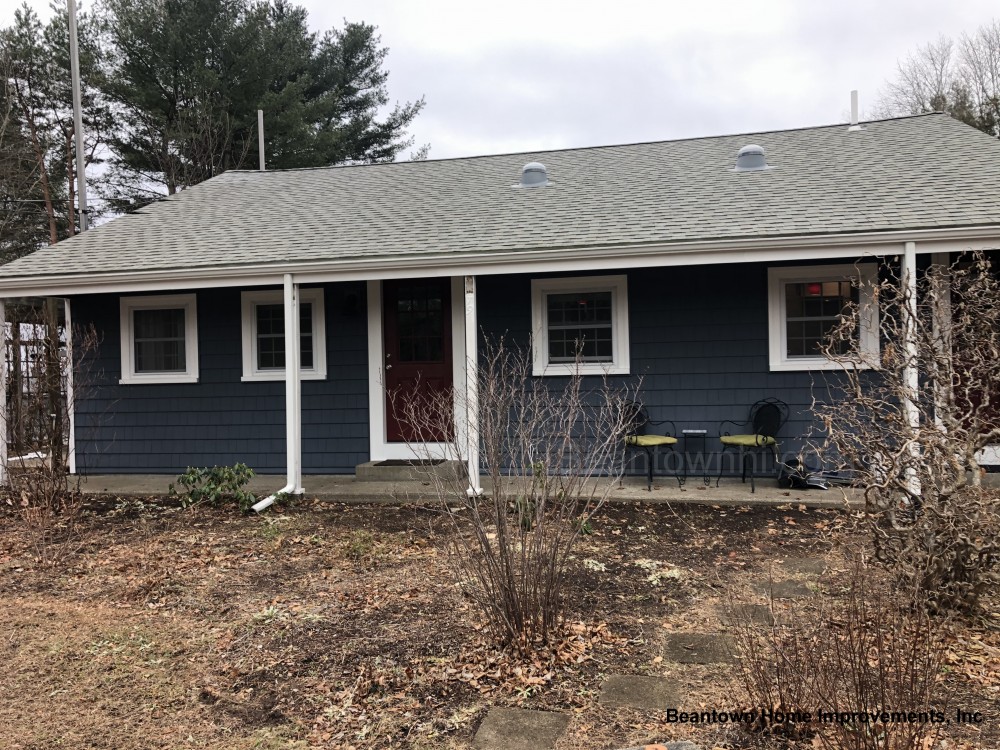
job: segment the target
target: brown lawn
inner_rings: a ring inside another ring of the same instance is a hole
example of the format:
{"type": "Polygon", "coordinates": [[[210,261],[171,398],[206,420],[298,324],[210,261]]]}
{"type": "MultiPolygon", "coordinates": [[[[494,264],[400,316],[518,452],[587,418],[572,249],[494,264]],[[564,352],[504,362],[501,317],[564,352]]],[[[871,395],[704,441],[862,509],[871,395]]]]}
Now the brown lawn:
{"type": "MultiPolygon", "coordinates": [[[[466,748],[491,705],[563,711],[573,717],[559,748],[608,748],[690,737],[704,748],[783,747],[776,741],[727,727],[668,725],[661,712],[606,706],[597,702],[603,680],[612,673],[663,676],[678,690],[683,708],[729,708],[739,701],[732,666],[678,665],[662,659],[662,642],[668,633],[720,631],[720,607],[732,594],[763,603],[751,586],[774,575],[835,591],[844,574],[844,549],[854,542],[848,514],[831,510],[608,505],[594,522],[594,533],[583,538],[571,567],[567,625],[559,643],[533,659],[519,660],[492,648],[454,582],[441,546],[448,522],[433,510],[415,507],[310,504],[247,518],[231,508],[183,510],[152,499],[103,500],[89,504],[74,552],[60,565],[46,569],[33,562],[29,534],[10,506],[0,512],[0,601],[2,605],[0,747],[20,750],[57,748],[466,748]],[[821,577],[778,566],[783,560],[824,557],[835,570],[821,577]]],[[[944,685],[954,706],[984,713],[985,722],[946,727],[948,748],[1000,748],[1000,608],[994,591],[983,616],[955,628],[944,685]]]]}

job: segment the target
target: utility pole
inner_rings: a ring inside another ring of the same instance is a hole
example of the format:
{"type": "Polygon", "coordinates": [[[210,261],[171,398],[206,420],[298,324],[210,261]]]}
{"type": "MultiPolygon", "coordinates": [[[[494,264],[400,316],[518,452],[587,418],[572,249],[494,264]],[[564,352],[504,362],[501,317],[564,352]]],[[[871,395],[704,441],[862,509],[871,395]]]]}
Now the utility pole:
{"type": "Polygon", "coordinates": [[[78,201],[81,232],[87,231],[89,222],[87,200],[82,113],[82,107],[76,9],[76,0],[67,0],[73,106],[74,114],[74,123],[78,201]]]}

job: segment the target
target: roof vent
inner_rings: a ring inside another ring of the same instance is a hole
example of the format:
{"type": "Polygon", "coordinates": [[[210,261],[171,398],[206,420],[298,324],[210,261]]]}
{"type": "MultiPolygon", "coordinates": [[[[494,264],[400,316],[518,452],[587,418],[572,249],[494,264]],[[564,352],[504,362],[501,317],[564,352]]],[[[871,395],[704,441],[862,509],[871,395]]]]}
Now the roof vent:
{"type": "Polygon", "coordinates": [[[760,145],[749,144],[740,149],[737,155],[734,171],[738,172],[751,171],[762,171],[770,168],[767,163],[764,150],[760,145]]]}
{"type": "Polygon", "coordinates": [[[851,90],[851,119],[848,131],[854,132],[855,131],[864,130],[863,126],[859,124],[859,117],[858,94],[858,90],[851,90]]]}
{"type": "Polygon", "coordinates": [[[523,166],[521,178],[519,184],[514,186],[516,188],[534,188],[547,186],[551,184],[548,179],[546,166],[538,162],[529,162],[523,166]]]}

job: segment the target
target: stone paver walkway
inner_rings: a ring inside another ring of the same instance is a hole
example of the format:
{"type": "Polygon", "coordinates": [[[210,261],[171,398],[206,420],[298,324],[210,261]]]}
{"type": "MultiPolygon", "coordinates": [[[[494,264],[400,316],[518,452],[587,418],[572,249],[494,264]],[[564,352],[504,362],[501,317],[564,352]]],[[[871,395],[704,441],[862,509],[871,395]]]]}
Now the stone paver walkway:
{"type": "Polygon", "coordinates": [[[567,714],[553,712],[500,708],[491,708],[474,737],[474,746],[486,750],[548,750],[553,748],[559,737],[568,725],[570,718],[567,714]]]}
{"type": "Polygon", "coordinates": [[[620,705],[651,710],[663,710],[679,706],[679,697],[670,682],[664,678],[632,675],[612,675],[604,682],[599,700],[606,705],[620,705]]]}
{"type": "Polygon", "coordinates": [[[719,634],[691,633],[673,633],[666,636],[662,653],[664,661],[687,664],[733,663],[731,642],[726,636],[719,634]]]}
{"type": "MultiPolygon", "coordinates": [[[[514,709],[494,708],[489,711],[474,738],[474,746],[483,750],[551,750],[568,725],[571,717],[563,713],[514,709]]],[[[662,677],[638,675],[609,675],[602,686],[599,702],[608,706],[624,706],[641,710],[660,711],[681,705],[683,696],[679,695],[673,681],[662,677]]],[[[723,633],[671,633],[665,636],[662,654],[664,663],[708,665],[731,664],[734,660],[732,641],[723,633]]],[[[774,621],[770,606],[760,604],[739,603],[735,605],[720,605],[717,609],[720,621],[728,627],[749,620],[754,624],[772,625],[774,621]]],[[[772,581],[758,577],[751,588],[758,593],[776,599],[791,599],[811,596],[816,592],[803,580],[780,579],[772,581]]],[[[830,567],[824,559],[816,557],[790,557],[777,564],[774,576],[783,573],[815,579],[823,575],[830,567]]],[[[626,750],[701,750],[697,744],[689,741],[674,741],[631,748],[626,750]]]]}
{"type": "Polygon", "coordinates": [[[753,624],[770,626],[774,624],[774,618],[770,606],[758,604],[737,604],[731,608],[724,605],[719,607],[720,621],[727,626],[732,626],[742,624],[748,621],[753,624]]]}
{"type": "Polygon", "coordinates": [[[780,563],[780,567],[790,572],[806,575],[821,575],[828,570],[830,566],[825,559],[817,557],[790,557],[785,559],[780,563]]]}
{"type": "Polygon", "coordinates": [[[777,580],[772,582],[764,580],[755,584],[753,588],[758,593],[767,596],[772,596],[776,599],[783,599],[804,598],[813,595],[814,591],[802,582],[790,580],[777,580]]]}

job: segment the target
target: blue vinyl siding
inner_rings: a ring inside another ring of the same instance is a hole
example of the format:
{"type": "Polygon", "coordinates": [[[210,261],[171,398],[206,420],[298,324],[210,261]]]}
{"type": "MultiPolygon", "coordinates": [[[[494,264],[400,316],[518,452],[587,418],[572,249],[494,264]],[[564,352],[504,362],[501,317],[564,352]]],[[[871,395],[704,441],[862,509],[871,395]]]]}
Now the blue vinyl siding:
{"type": "MultiPolygon", "coordinates": [[[[102,340],[91,371],[95,387],[77,401],[77,455],[81,473],[179,473],[189,466],[229,465],[242,461],[260,473],[285,473],[284,382],[242,382],[240,289],[198,290],[197,294],[200,382],[191,384],[119,385],[121,372],[118,294],[82,296],[72,299],[74,324],[93,324],[102,340]]],[[[363,283],[325,285],[327,380],[302,382],[303,426],[303,466],[306,473],[352,473],[357,464],[368,460],[367,337],[363,283]]]]}
{"type": "MultiPolygon", "coordinates": [[[[285,472],[284,382],[242,382],[240,289],[198,290],[200,382],[192,384],[120,385],[119,296],[95,295],[73,298],[75,324],[94,323],[102,339],[95,365],[97,390],[77,402],[78,463],[82,471],[93,473],[178,473],[188,466],[227,465],[242,461],[261,474],[285,472]]],[[[678,429],[704,429],[714,438],[723,419],[743,420],[751,403],[771,395],[789,403],[792,417],[781,433],[783,451],[797,451],[814,424],[810,411],[814,390],[819,396],[830,373],[768,371],[767,264],[741,264],[628,270],[631,374],[623,377],[634,384],[641,378],[641,396],[653,420],[671,419],[678,429]]],[[[356,465],[369,460],[368,365],[364,283],[324,285],[328,376],[325,381],[303,381],[303,464],[305,473],[352,473],[356,465]]],[[[527,346],[531,327],[531,274],[479,277],[479,323],[482,331],[527,346]]],[[[709,440],[709,449],[717,448],[718,440],[709,440]]]]}
{"type": "MultiPolygon", "coordinates": [[[[716,439],[722,420],[745,420],[752,402],[774,396],[790,405],[790,418],[780,434],[783,451],[798,452],[805,438],[816,425],[810,410],[814,390],[821,395],[830,372],[770,372],[768,349],[767,264],[741,264],[628,270],[631,375],[618,377],[636,385],[641,380],[641,397],[653,420],[672,420],[678,429],[704,429],[716,439]]],[[[482,329],[495,334],[503,333],[523,346],[529,342],[531,322],[530,275],[480,278],[477,285],[479,296],[479,322],[482,329]]],[[[709,440],[709,449],[718,449],[718,439],[709,440]]]]}

